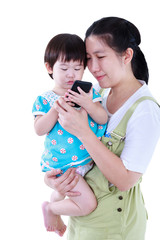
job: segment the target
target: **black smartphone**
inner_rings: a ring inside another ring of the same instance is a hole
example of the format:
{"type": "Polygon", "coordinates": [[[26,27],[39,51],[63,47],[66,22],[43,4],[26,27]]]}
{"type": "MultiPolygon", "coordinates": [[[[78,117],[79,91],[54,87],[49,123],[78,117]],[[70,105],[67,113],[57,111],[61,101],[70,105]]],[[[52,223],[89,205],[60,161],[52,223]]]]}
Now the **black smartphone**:
{"type": "MultiPolygon", "coordinates": [[[[76,92],[79,93],[78,89],[76,88],[79,87],[85,92],[88,93],[90,90],[92,86],[92,83],[90,82],[76,80],[72,86],[71,90],[76,92]]],[[[80,107],[78,104],[74,103],[76,105],[72,106],[78,108],[80,107]]]]}

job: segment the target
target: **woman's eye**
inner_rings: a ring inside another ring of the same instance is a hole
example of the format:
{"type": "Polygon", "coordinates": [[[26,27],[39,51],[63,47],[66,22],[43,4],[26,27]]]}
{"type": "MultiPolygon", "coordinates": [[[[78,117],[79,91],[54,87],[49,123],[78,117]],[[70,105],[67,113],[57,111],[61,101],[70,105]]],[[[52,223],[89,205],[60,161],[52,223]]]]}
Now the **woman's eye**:
{"type": "Polygon", "coordinates": [[[79,71],[81,69],[79,68],[75,68],[75,71],[79,71]]]}
{"type": "Polygon", "coordinates": [[[99,59],[101,59],[105,57],[106,56],[98,56],[99,59]]]}
{"type": "Polygon", "coordinates": [[[65,68],[60,68],[62,69],[60,70],[67,71],[67,69],[65,68]]]}

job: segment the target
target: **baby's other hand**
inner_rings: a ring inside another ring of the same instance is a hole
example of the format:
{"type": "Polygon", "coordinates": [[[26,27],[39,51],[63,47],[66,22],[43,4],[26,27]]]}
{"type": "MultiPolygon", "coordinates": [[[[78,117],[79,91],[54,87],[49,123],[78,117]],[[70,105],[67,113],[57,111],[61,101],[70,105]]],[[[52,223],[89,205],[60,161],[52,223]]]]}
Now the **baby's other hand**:
{"type": "Polygon", "coordinates": [[[80,87],[76,88],[78,89],[79,93],[77,93],[73,91],[70,89],[68,89],[68,93],[66,93],[66,95],[71,102],[75,102],[76,103],[85,109],[86,109],[86,107],[88,108],[90,104],[93,104],[92,97],[93,99],[93,89],[92,87],[90,91],[89,92],[89,93],[84,92],[80,87]]]}

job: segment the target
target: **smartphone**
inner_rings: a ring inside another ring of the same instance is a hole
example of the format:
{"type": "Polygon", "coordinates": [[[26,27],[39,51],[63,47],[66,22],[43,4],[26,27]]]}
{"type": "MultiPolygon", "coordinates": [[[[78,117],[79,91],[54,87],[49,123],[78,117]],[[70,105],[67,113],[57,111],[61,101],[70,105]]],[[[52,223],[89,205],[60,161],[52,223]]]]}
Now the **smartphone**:
{"type": "MultiPolygon", "coordinates": [[[[85,92],[88,93],[90,90],[92,86],[92,83],[90,82],[76,80],[72,86],[71,90],[76,92],[79,93],[78,89],[76,88],[79,87],[85,92]]],[[[78,104],[74,103],[76,105],[72,106],[78,108],[80,107],[78,104]]]]}

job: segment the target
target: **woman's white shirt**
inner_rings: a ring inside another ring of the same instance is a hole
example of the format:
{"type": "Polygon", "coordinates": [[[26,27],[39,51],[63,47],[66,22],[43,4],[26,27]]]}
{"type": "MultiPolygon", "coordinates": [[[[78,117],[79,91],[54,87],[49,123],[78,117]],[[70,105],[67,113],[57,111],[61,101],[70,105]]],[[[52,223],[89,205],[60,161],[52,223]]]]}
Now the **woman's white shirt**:
{"type": "MultiPolygon", "coordinates": [[[[125,144],[124,148],[120,157],[124,165],[128,170],[141,173],[144,173],[152,157],[155,148],[157,143],[160,136],[160,107],[154,102],[150,100],[146,100],[141,102],[135,110],[129,121],[127,126],[125,144]]],[[[149,91],[148,87],[144,81],[140,81],[143,86],[137,90],[114,114],[110,114],[106,106],[107,99],[110,89],[106,89],[105,93],[104,93],[102,105],[106,110],[109,116],[109,120],[107,130],[108,133],[112,132],[116,127],[119,123],[127,111],[133,104],[135,101],[144,96],[152,96],[151,92],[149,91]]],[[[99,84],[93,87],[98,91],[100,90],[99,84]]]]}

